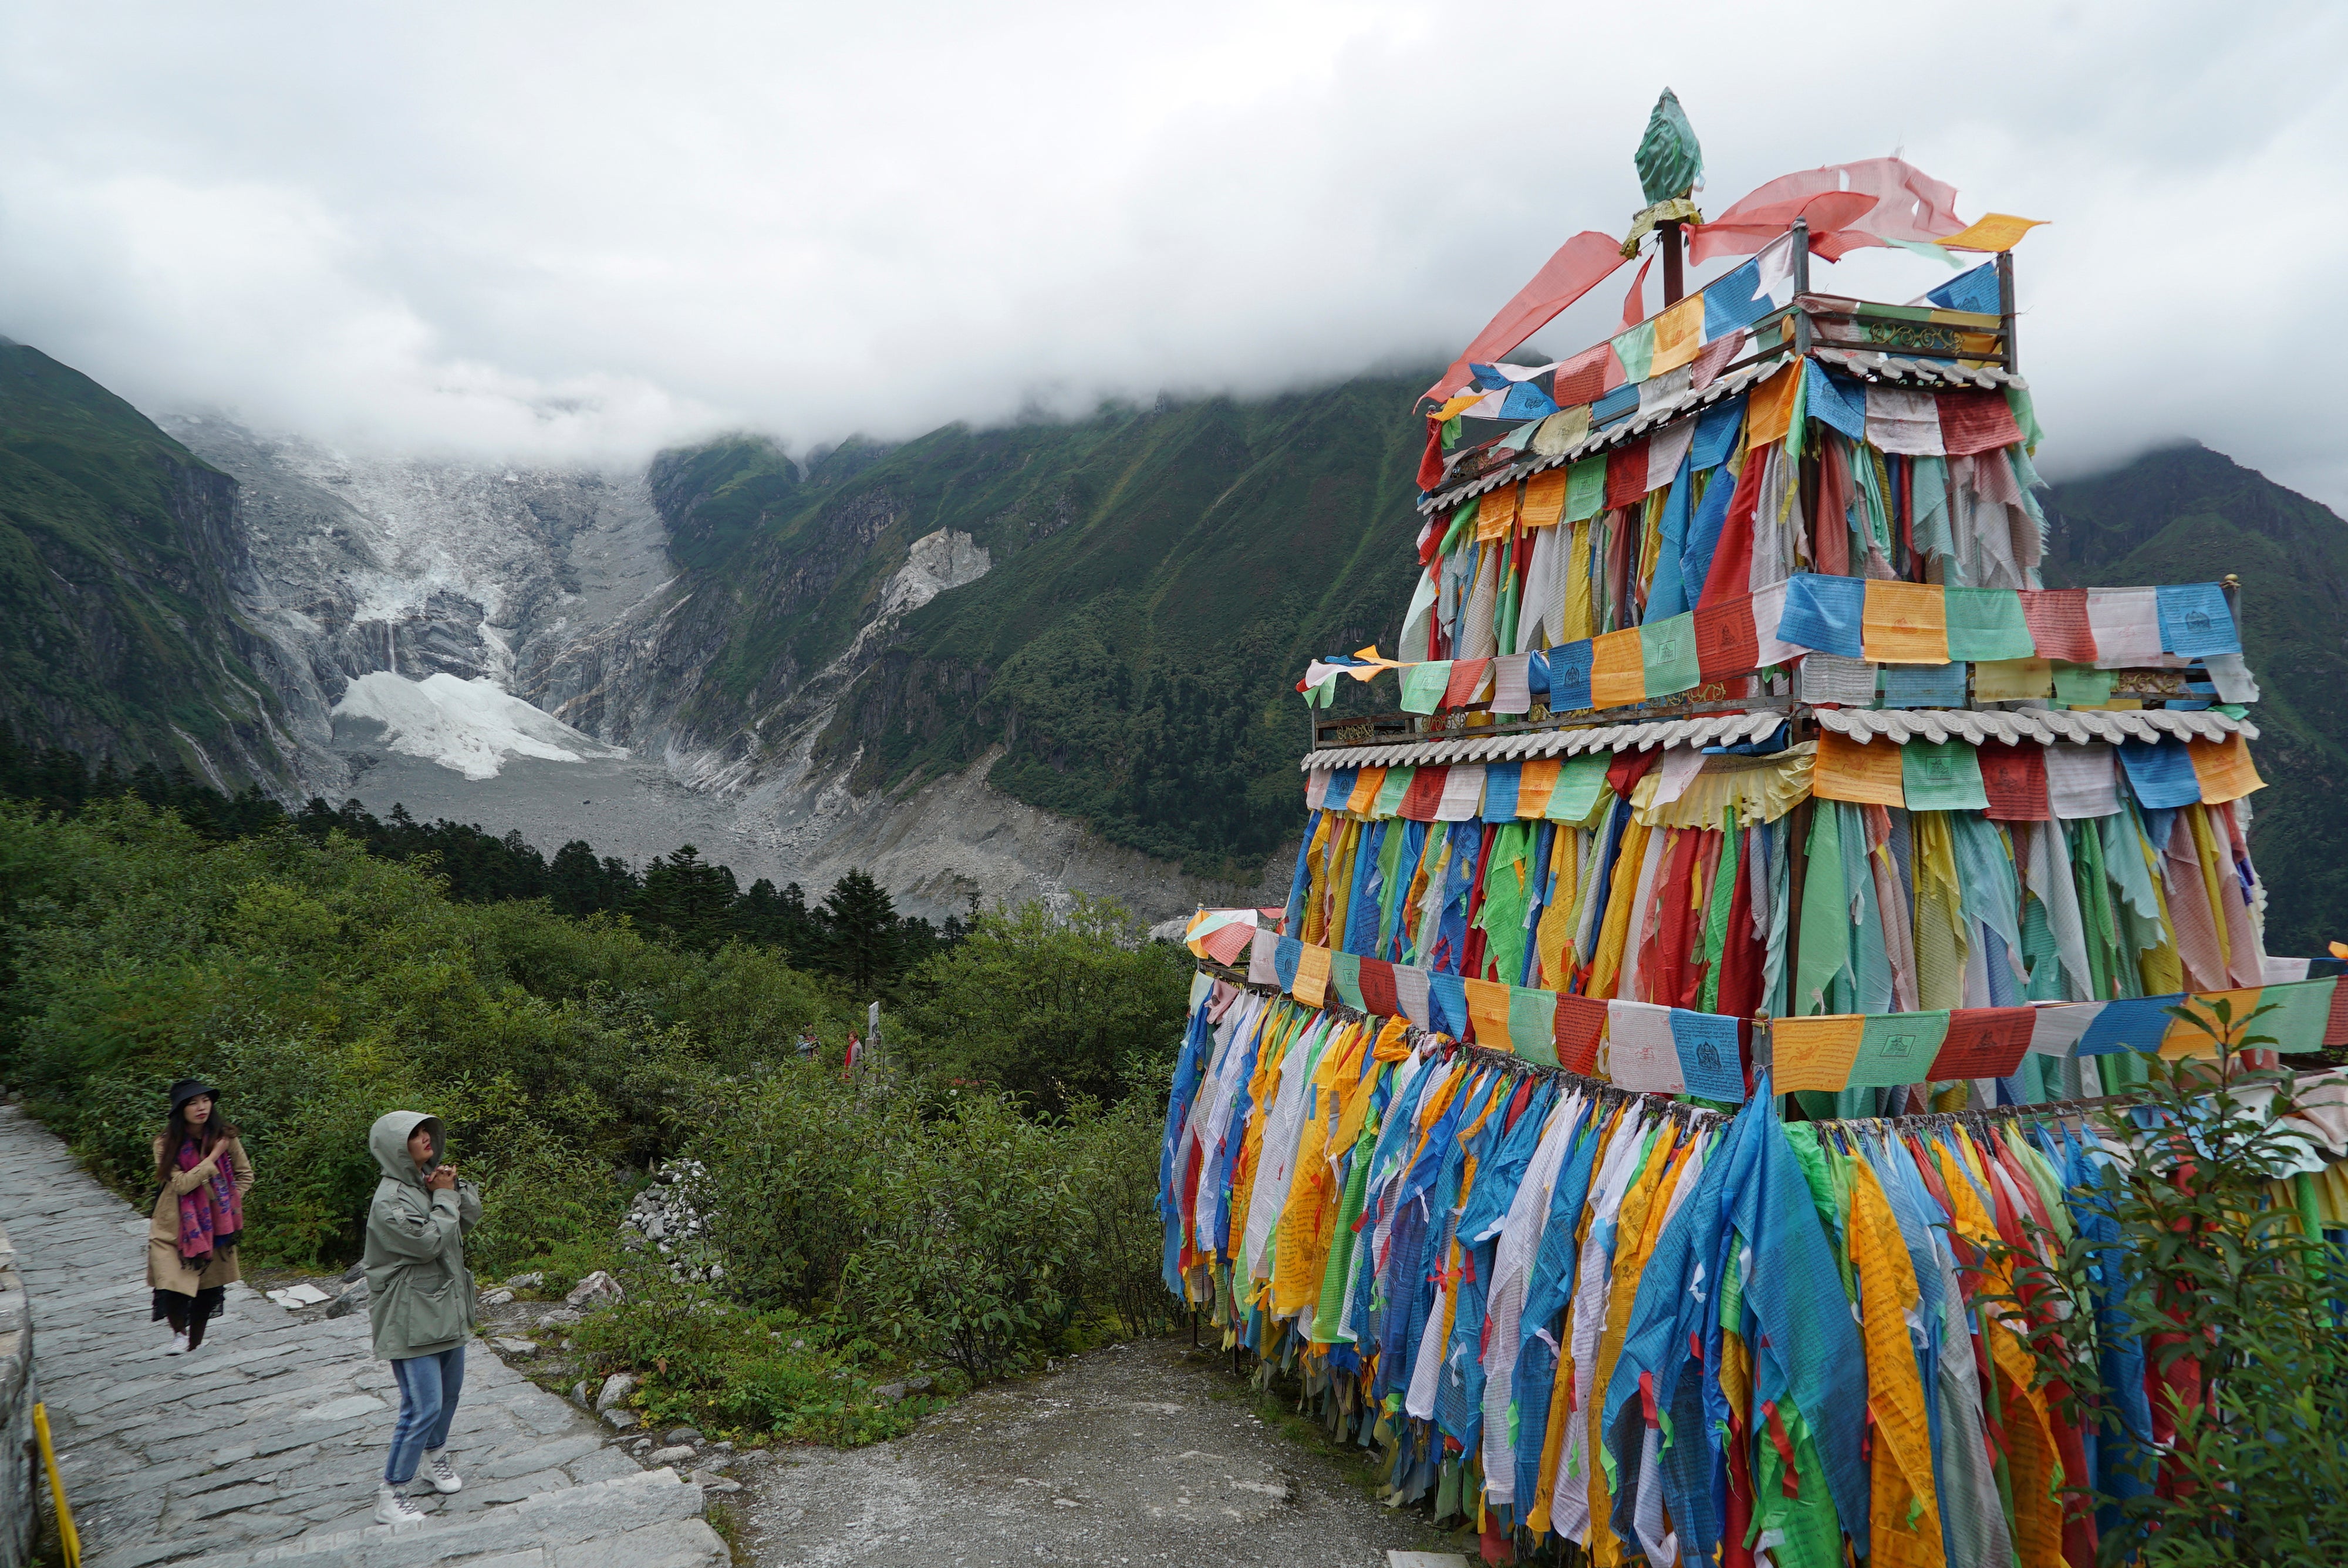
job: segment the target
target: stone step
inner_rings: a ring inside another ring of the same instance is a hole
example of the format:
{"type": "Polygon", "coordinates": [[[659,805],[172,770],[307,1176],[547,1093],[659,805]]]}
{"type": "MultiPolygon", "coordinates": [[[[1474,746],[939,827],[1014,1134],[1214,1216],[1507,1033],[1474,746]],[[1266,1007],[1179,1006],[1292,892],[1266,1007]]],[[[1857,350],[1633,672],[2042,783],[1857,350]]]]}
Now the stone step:
{"type": "Polygon", "coordinates": [[[731,1559],[723,1542],[702,1517],[703,1488],[664,1469],[537,1495],[494,1510],[396,1530],[380,1525],[304,1537],[259,1548],[181,1556],[160,1555],[151,1544],[132,1553],[92,1558],[90,1568],[170,1563],[175,1568],[419,1568],[436,1564],[472,1564],[476,1568],[726,1568],[731,1559]]]}

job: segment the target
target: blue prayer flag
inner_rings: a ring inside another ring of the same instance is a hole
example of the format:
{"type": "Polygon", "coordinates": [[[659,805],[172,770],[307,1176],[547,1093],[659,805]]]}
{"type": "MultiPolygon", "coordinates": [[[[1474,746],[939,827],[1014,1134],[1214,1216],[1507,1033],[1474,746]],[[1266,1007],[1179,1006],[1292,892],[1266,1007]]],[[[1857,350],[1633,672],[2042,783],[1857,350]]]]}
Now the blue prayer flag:
{"type": "Polygon", "coordinates": [[[2200,658],[2242,651],[2237,627],[2220,585],[2214,582],[2158,587],[2156,591],[2159,630],[2164,651],[2181,657],[2200,658]]]}
{"type": "Polygon", "coordinates": [[[1301,960],[1302,943],[1298,938],[1282,937],[1276,942],[1274,951],[1274,965],[1281,990],[1292,993],[1301,960]]]}
{"type": "Polygon", "coordinates": [[[1961,662],[1942,665],[1910,665],[1888,664],[1881,667],[1881,703],[1887,709],[1938,708],[1962,708],[1966,706],[1966,665],[1961,662]]]}
{"type": "Polygon", "coordinates": [[[1719,466],[1727,459],[1743,427],[1746,403],[1746,395],[1740,394],[1704,410],[1699,416],[1688,459],[1693,469],[1699,472],[1719,466]]]}
{"type": "Polygon", "coordinates": [[[2148,809],[2168,809],[2197,803],[2201,799],[2199,784],[2186,743],[2172,737],[2155,742],[2129,740],[2119,743],[2119,753],[2130,787],[2140,805],[2148,809]]]}
{"type": "Polygon", "coordinates": [[[1705,341],[1711,342],[1740,328],[1747,328],[1776,307],[1761,288],[1760,262],[1757,256],[1714,281],[1703,290],[1705,341]]]}
{"type": "Polygon", "coordinates": [[[1511,761],[1488,764],[1485,772],[1485,794],[1482,815],[1487,822],[1495,823],[1511,821],[1516,817],[1521,767],[1521,762],[1511,761]]]}
{"type": "Polygon", "coordinates": [[[1550,696],[1549,706],[1552,712],[1574,712],[1591,706],[1591,678],[1593,648],[1591,640],[1583,639],[1549,650],[1548,659],[1550,696]]]}
{"type": "Polygon", "coordinates": [[[1817,651],[1853,659],[1864,658],[1863,625],[1866,582],[1863,579],[1798,573],[1790,579],[1777,634],[1778,640],[1817,651]]]}
{"type": "Polygon", "coordinates": [[[2160,996],[2115,1000],[2106,1004],[2076,1043],[2074,1054],[2080,1056],[2111,1054],[2131,1050],[2149,1053],[2157,1050],[2172,1020],[2165,1009],[2181,1002],[2181,993],[2160,996]]]}
{"type": "Polygon", "coordinates": [[[1635,412],[1638,405],[1638,384],[1627,383],[1597,400],[1591,406],[1591,421],[1593,427],[1601,426],[1635,412]]]}
{"type": "Polygon", "coordinates": [[[1988,262],[1962,273],[1928,292],[1925,297],[1931,304],[1945,309],[1995,315],[2001,313],[2001,292],[1993,262],[1988,262]]]}
{"type": "Polygon", "coordinates": [[[1857,442],[1865,440],[1865,395],[1859,384],[1828,374],[1815,359],[1805,361],[1804,401],[1807,416],[1826,424],[1857,442]]]}
{"type": "Polygon", "coordinates": [[[1546,700],[1550,691],[1548,654],[1544,651],[1535,651],[1530,655],[1527,669],[1528,690],[1532,696],[1546,700]]]}
{"type": "Polygon", "coordinates": [[[1332,770],[1322,801],[1325,809],[1343,811],[1357,780],[1359,770],[1354,768],[1340,768],[1332,770]]]}
{"type": "Polygon", "coordinates": [[[1558,405],[1530,381],[1520,381],[1511,385],[1500,408],[1498,417],[1505,419],[1533,419],[1542,417],[1558,411],[1558,405]]]}
{"type": "Polygon", "coordinates": [[[1463,977],[1457,974],[1432,972],[1428,976],[1428,994],[1432,1030],[1459,1039],[1467,1039],[1470,1032],[1470,1021],[1463,977]]]}
{"type": "Polygon", "coordinates": [[[1735,1103],[1743,1103],[1746,1094],[1739,1048],[1737,1021],[1735,1018],[1673,1008],[1670,1013],[1670,1024],[1687,1092],[1704,1099],[1735,1103]]]}

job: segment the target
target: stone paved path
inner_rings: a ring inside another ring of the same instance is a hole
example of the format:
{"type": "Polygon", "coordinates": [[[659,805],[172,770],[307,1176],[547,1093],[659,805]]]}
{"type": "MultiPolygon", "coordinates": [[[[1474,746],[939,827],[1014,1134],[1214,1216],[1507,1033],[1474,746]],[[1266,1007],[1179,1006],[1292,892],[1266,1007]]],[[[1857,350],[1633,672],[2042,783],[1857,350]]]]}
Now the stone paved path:
{"type": "Polygon", "coordinates": [[[0,1226],[13,1244],[30,1300],[37,1370],[89,1568],[139,1568],[164,1563],[229,1568],[266,1562],[280,1568],[474,1563],[480,1568],[723,1568],[728,1553],[702,1515],[702,1489],[665,1470],[646,1472],[606,1440],[608,1434],[561,1399],[531,1385],[479,1340],[469,1348],[464,1394],[449,1445],[467,1486],[454,1497],[419,1496],[430,1521],[397,1534],[368,1522],[397,1401],[389,1366],[370,1358],[366,1315],[295,1318],[242,1285],[230,1287],[227,1312],[194,1355],[167,1358],[168,1331],[151,1321],[144,1269],[146,1218],[76,1167],[61,1143],[13,1106],[0,1106],[0,1226]]]}

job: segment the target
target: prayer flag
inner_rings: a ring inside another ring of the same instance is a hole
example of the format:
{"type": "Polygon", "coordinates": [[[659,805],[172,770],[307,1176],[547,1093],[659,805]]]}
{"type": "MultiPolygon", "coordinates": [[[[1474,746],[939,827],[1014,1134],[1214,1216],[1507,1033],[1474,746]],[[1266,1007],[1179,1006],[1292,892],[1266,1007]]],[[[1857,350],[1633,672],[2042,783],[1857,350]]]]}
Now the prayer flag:
{"type": "Polygon", "coordinates": [[[1882,706],[1890,709],[1961,709],[1966,705],[1965,686],[1967,666],[1961,664],[1894,664],[1882,667],[1882,706]]]}
{"type": "Polygon", "coordinates": [[[1870,383],[1866,386],[1865,439],[1867,444],[1886,454],[1939,456],[1944,454],[1937,405],[1931,392],[1870,383]]]}
{"type": "Polygon", "coordinates": [[[1733,332],[1749,327],[1776,307],[1761,285],[1760,259],[1756,256],[1715,280],[1702,291],[1706,340],[1716,339],[1733,332]]]}
{"type": "Polygon", "coordinates": [[[1973,747],[1961,739],[1936,743],[1922,740],[1910,740],[1900,747],[1902,782],[1906,809],[1912,811],[1944,810],[1985,810],[1988,804],[1982,773],[1973,747]]]}
{"type": "Polygon", "coordinates": [[[1648,319],[1611,340],[1617,358],[1622,366],[1624,380],[1630,384],[1646,380],[1652,373],[1656,340],[1655,323],[1648,319]]]}
{"type": "Polygon", "coordinates": [[[1299,975],[1303,944],[1297,938],[1282,936],[1277,940],[1273,957],[1279,989],[1292,995],[1299,975]]]}
{"type": "Polygon", "coordinates": [[[1924,1082],[1934,1075],[1933,1069],[1950,1027],[1950,1012],[1924,1011],[1868,1016],[1846,1086],[1852,1089],[1892,1087],[1924,1082]]]}
{"type": "Polygon", "coordinates": [[[2057,661],[2053,667],[2054,700],[2066,707],[2102,708],[2110,702],[2114,680],[2113,671],[2089,666],[2057,661]]]}
{"type": "Polygon", "coordinates": [[[1949,457],[1994,453],[2022,441],[2022,434],[2010,404],[2000,391],[1965,390],[1936,393],[1944,451],[1949,457]]]}
{"type": "Polygon", "coordinates": [[[1581,458],[1567,466],[1568,485],[1564,521],[1570,523],[1587,521],[1603,510],[1606,491],[1607,460],[1603,455],[1581,458]]]}
{"type": "Polygon", "coordinates": [[[1519,819],[1537,820],[1545,815],[1560,770],[1560,758],[1540,758],[1523,761],[1519,777],[1516,815],[1519,819]]]}
{"type": "Polygon", "coordinates": [[[1451,661],[1430,661],[1403,666],[1401,708],[1406,713],[1432,714],[1441,703],[1450,678],[1451,661]]]}
{"type": "Polygon", "coordinates": [[[1490,1050],[1505,1051],[1512,1049],[1509,1029],[1510,1014],[1510,987],[1504,983],[1467,977],[1462,982],[1476,1043],[1490,1050]]]}
{"type": "Polygon", "coordinates": [[[1470,1038],[1472,1017],[1468,1005],[1465,979],[1458,975],[1429,971],[1426,978],[1428,1006],[1435,1030],[1463,1040],[1470,1038]]]}
{"type": "Polygon", "coordinates": [[[1307,772],[1305,802],[1309,812],[1325,809],[1326,799],[1334,770],[1316,768],[1307,772]]]}
{"type": "Polygon", "coordinates": [[[1488,658],[1457,659],[1452,661],[1441,704],[1446,710],[1463,707],[1477,701],[1485,685],[1491,661],[1488,658]]]}
{"type": "Polygon", "coordinates": [[[1521,764],[1515,761],[1485,764],[1485,789],[1481,815],[1488,821],[1512,820],[1519,815],[1519,790],[1521,764]]]}
{"type": "Polygon", "coordinates": [[[2031,1053],[2058,1058],[2076,1056],[2078,1043],[2106,1004],[2099,1001],[2037,1008],[2034,1016],[2028,1046],[2031,1053]]]}
{"type": "Polygon", "coordinates": [[[2096,661],[2096,649],[2087,615],[2087,598],[2085,589],[2020,590],[2016,596],[2022,600],[2025,620],[2038,657],[2091,665],[2096,661]]]}
{"type": "Polygon", "coordinates": [[[1952,661],[1989,661],[2034,659],[2038,656],[2018,592],[2011,589],[1949,587],[1944,591],[1948,656],[1952,661]]]}
{"type": "Polygon", "coordinates": [[[1441,765],[1423,765],[1416,768],[1406,794],[1398,809],[1398,815],[1405,819],[1426,822],[1437,821],[1435,814],[1445,794],[1447,781],[1447,767],[1441,765]]]}
{"type": "Polygon", "coordinates": [[[2119,743],[2119,756],[2138,805],[2153,809],[2169,809],[2199,802],[2199,784],[2184,743],[2172,737],[2155,742],[2128,740],[2119,743]]]}
{"type": "Polygon", "coordinates": [[[1375,819],[1390,819],[1397,815],[1415,776],[1415,769],[1408,766],[1386,768],[1376,799],[1373,802],[1369,814],[1375,819]]]}
{"type": "Polygon", "coordinates": [[[1700,350],[1704,335],[1705,304],[1701,295],[1689,295],[1670,306],[1654,318],[1653,352],[1649,369],[1650,375],[1658,375],[1693,362],[1700,350]]]}
{"type": "Polygon", "coordinates": [[[1361,957],[1352,952],[1331,949],[1328,958],[1328,983],[1334,988],[1338,1002],[1355,1010],[1366,1011],[1365,1000],[1360,983],[1361,957]]]}
{"type": "Polygon", "coordinates": [[[1778,1093],[1803,1091],[1838,1092],[1848,1085],[1851,1068],[1863,1040],[1866,1020],[1857,1014],[1776,1019],[1771,1025],[1772,1091],[1778,1093]]]}
{"type": "Polygon", "coordinates": [[[1538,1066],[1557,1066],[1554,1031],[1557,994],[1549,990],[1512,986],[1509,988],[1508,1036],[1514,1054],[1538,1066]]]}
{"type": "MultiPolygon", "coordinates": [[[[1802,656],[1807,651],[1781,640],[1777,635],[1787,596],[1788,583],[1783,579],[1755,590],[1750,599],[1756,640],[1756,668],[1787,664],[1802,656]]],[[[1872,702],[1872,678],[1870,674],[1869,701],[1872,702]]]]}
{"type": "Polygon", "coordinates": [[[1550,467],[1534,475],[1526,482],[1519,517],[1520,525],[1528,530],[1553,526],[1561,519],[1566,500],[1567,473],[1563,467],[1550,467]]]}
{"type": "Polygon", "coordinates": [[[1435,820],[1446,822],[1466,821],[1479,815],[1486,765],[1479,764],[1460,764],[1448,766],[1443,783],[1440,801],[1436,809],[1435,820]]]}
{"type": "Polygon", "coordinates": [[[1693,611],[1699,678],[1707,683],[1749,673],[1760,666],[1759,649],[1755,627],[1752,597],[1748,595],[1719,601],[1693,611]]]}
{"type": "Polygon", "coordinates": [[[1617,1087],[1640,1092],[1677,1094],[1685,1089],[1672,1026],[1672,1008],[1620,999],[1608,1001],[1608,1039],[1607,1076],[1617,1087]]]}
{"type": "Polygon", "coordinates": [[[1696,429],[1690,451],[1690,466],[1694,471],[1702,472],[1725,463],[1735,448],[1735,440],[1744,424],[1746,400],[1741,394],[1706,408],[1696,418],[1696,429]]]}
{"type": "Polygon", "coordinates": [[[1941,588],[1938,585],[1869,579],[1863,585],[1862,611],[1863,657],[1879,664],[1909,663],[1947,665],[1952,656],[1941,588]]]}
{"type": "Polygon", "coordinates": [[[1868,585],[1864,579],[1804,573],[1789,579],[1785,606],[1776,632],[1779,639],[1814,650],[1852,659],[1865,659],[1863,626],[1868,585]]]}
{"type": "Polygon", "coordinates": [[[1549,707],[1553,714],[1585,710],[1592,706],[1591,696],[1592,644],[1590,639],[1580,639],[1548,651],[1550,693],[1549,707]]]}
{"type": "Polygon", "coordinates": [[[1700,661],[1694,643],[1694,616],[1684,612],[1645,623],[1639,628],[1644,697],[1664,697],[1686,691],[1700,683],[1700,661]]]}
{"type": "Polygon", "coordinates": [[[2167,1033],[2169,1018],[2166,1009],[2181,1002],[2180,993],[2107,1001],[2078,1040],[2074,1052],[2080,1056],[2111,1054],[2131,1050],[2149,1053],[2157,1050],[2167,1033]]]}
{"type": "Polygon", "coordinates": [[[1591,706],[1602,708],[1638,702],[1645,697],[1643,658],[1640,629],[1635,627],[1600,635],[1592,640],[1591,706]]]}
{"type": "Polygon", "coordinates": [[[2057,743],[2044,749],[2050,800],[2056,819],[2077,820],[2112,815],[2119,811],[2115,781],[2113,748],[2108,743],[2057,743]]]}
{"type": "Polygon", "coordinates": [[[1394,1017],[1400,1011],[1394,965],[1390,961],[1375,958],[1363,958],[1360,965],[1357,982],[1362,995],[1361,1009],[1375,1016],[1394,1017]]]}
{"type": "Polygon", "coordinates": [[[2091,588],[2086,590],[2086,614],[2097,650],[2096,664],[2102,668],[2157,667],[2162,663],[2161,631],[2157,610],[2157,591],[2151,588],[2091,588]]]}
{"type": "Polygon", "coordinates": [[[1280,983],[1277,964],[1277,948],[1281,938],[1272,927],[1259,927],[1252,937],[1247,982],[1252,986],[1277,989],[1280,983]]]}
{"type": "Polygon", "coordinates": [[[2187,743],[2202,803],[2215,804],[2240,798],[2265,785],[2253,765],[2245,738],[2239,732],[2216,742],[2195,739],[2187,743]]]}
{"type": "Polygon", "coordinates": [[[2333,976],[2265,987],[2260,1002],[2274,1009],[2251,1023],[2251,1034],[2271,1036],[2275,1043],[2270,1048],[2287,1054],[2322,1050],[2338,980],[2333,976]]]}
{"type": "Polygon", "coordinates": [[[1879,743],[1864,743],[1832,730],[1820,730],[1811,787],[1816,798],[1895,807],[1905,805],[1902,748],[1887,740],[1879,743]]]}
{"type": "Polygon", "coordinates": [[[1607,455],[1605,510],[1636,507],[1643,500],[1647,487],[1647,440],[1643,437],[1615,448],[1607,455]]]}
{"type": "Polygon", "coordinates": [[[1807,416],[1826,424],[1856,442],[1864,440],[1866,434],[1865,397],[1860,384],[1831,374],[1815,359],[1804,360],[1806,377],[1804,395],[1807,416]]]}
{"type": "Polygon", "coordinates": [[[1608,1003],[1582,995],[1558,993],[1554,1019],[1554,1043],[1557,1064],[1565,1071],[1585,1076],[1595,1073],[1600,1042],[1604,1035],[1609,1019],[1608,1003]]]}
{"type": "Polygon", "coordinates": [[[1976,702],[2023,701],[2050,698],[2054,693],[2053,666],[2050,661],[2036,659],[2019,659],[1980,662],[1972,664],[1972,696],[1976,702]]]}
{"type": "Polygon", "coordinates": [[[1378,767],[1365,767],[1360,769],[1347,800],[1342,804],[1342,809],[1354,815],[1368,815],[1383,786],[1385,770],[1378,767]]]}
{"type": "Polygon", "coordinates": [[[1747,1096],[1739,1044],[1739,1020],[1731,1017],[1681,1009],[1670,1009],[1670,1027],[1686,1092],[1704,1099],[1733,1103],[1742,1103],[1747,1096]]]}
{"type": "Polygon", "coordinates": [[[1828,653],[1811,652],[1801,659],[1798,670],[1798,690],[1801,702],[1813,704],[1835,704],[1861,708],[1874,705],[1879,672],[1878,667],[1860,659],[1849,659],[1828,653]]]}
{"type": "Polygon", "coordinates": [[[1488,495],[1477,520],[1475,538],[1479,541],[1491,541],[1506,538],[1516,525],[1519,497],[1518,487],[1510,482],[1488,495]]]}
{"type": "Polygon", "coordinates": [[[1414,966],[1394,965],[1392,970],[1397,1002],[1403,1016],[1423,1030],[1434,1027],[1427,970],[1414,966]]]}
{"type": "Polygon", "coordinates": [[[1987,742],[1977,749],[1976,755],[1986,801],[1986,815],[1992,819],[2010,822],[2051,820],[2044,745],[2033,742],[2018,743],[1987,742]]]}
{"type": "Polygon", "coordinates": [[[2155,590],[2161,644],[2165,652],[2194,659],[2242,651],[2237,626],[2219,583],[2161,586],[2155,590]]]}
{"type": "Polygon", "coordinates": [[[2042,225],[2046,220],[2036,220],[1999,213],[1990,213],[1956,233],[1941,237],[1936,242],[1943,248],[2000,253],[2012,250],[2031,228],[2042,225]]]}
{"type": "Polygon", "coordinates": [[[1781,368],[1747,395],[1746,447],[1748,462],[1765,445],[1785,439],[1790,429],[1795,396],[1803,380],[1798,369],[1781,368]]]}
{"type": "Polygon", "coordinates": [[[1498,657],[1493,661],[1494,687],[1489,709],[1496,714],[1520,714],[1528,712],[1531,705],[1529,667],[1533,655],[1528,652],[1498,657]]]}
{"type": "Polygon", "coordinates": [[[1549,820],[1577,825],[1587,823],[1597,808],[1600,799],[1609,789],[1607,774],[1612,753],[1597,752],[1558,759],[1559,773],[1544,813],[1549,820]]]}
{"type": "Polygon", "coordinates": [[[1945,1082],[2013,1076],[2031,1046],[2039,1014],[2030,1007],[1958,1009],[1946,1015],[1946,1031],[1927,1075],[1928,1081],[1945,1082]]]}

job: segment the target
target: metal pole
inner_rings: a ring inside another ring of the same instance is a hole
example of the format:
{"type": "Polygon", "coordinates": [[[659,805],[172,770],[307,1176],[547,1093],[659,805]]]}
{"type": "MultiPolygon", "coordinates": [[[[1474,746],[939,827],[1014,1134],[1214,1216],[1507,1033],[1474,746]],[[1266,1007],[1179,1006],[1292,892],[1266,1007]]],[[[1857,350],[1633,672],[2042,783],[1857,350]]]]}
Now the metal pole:
{"type": "Polygon", "coordinates": [[[1682,241],[1682,220],[1667,219],[1657,225],[1657,233],[1663,261],[1663,301],[1667,308],[1682,300],[1684,290],[1682,241]]]}
{"type": "Polygon", "coordinates": [[[1998,281],[2003,343],[2003,365],[2010,374],[2018,371],[2018,354],[2016,343],[2016,306],[2012,251],[2000,251],[1995,257],[1996,277],[1998,281]]]}
{"type": "Polygon", "coordinates": [[[2247,650],[2241,605],[2241,588],[2238,574],[2228,573],[2221,578],[2221,589],[2236,630],[2237,640],[2247,650]]]}

